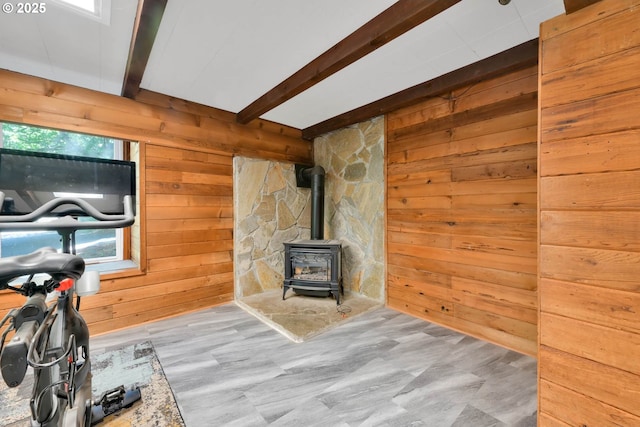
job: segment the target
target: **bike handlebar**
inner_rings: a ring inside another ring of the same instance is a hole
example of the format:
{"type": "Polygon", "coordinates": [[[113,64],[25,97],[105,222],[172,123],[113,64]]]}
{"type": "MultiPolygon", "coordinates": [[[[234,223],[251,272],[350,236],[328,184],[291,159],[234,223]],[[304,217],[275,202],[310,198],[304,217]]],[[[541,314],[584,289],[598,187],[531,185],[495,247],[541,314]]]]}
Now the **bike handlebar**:
{"type": "MultiPolygon", "coordinates": [[[[15,231],[31,231],[40,230],[49,231],[54,230],[58,231],[67,230],[123,228],[132,225],[136,219],[133,206],[133,198],[130,194],[123,197],[124,209],[124,214],[105,214],[99,211],[85,200],[73,197],[63,197],[50,200],[30,213],[22,215],[0,215],[0,231],[10,230],[15,231]],[[81,222],[69,215],[57,218],[51,221],[43,222],[35,222],[39,219],[52,214],[54,209],[62,205],[76,205],[89,216],[97,220],[97,222],[81,222]]],[[[2,206],[5,196],[0,190],[0,206],[2,206]]]]}

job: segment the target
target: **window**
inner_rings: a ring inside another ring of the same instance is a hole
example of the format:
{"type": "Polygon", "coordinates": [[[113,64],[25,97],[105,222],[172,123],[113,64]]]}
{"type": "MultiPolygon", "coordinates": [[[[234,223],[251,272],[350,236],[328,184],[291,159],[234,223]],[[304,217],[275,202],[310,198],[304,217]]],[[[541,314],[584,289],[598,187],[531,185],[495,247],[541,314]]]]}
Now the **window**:
{"type": "Polygon", "coordinates": [[[53,4],[62,8],[63,9],[97,21],[108,26],[110,24],[111,12],[111,0],[53,0],[53,4]]]}
{"type": "Polygon", "coordinates": [[[95,14],[98,9],[95,0],[59,0],[59,1],[69,5],[83,10],[90,13],[95,14]]]}
{"type": "MultiPolygon", "coordinates": [[[[11,149],[73,155],[106,159],[122,160],[124,157],[127,146],[123,141],[109,138],[17,124],[1,123],[0,130],[0,147],[11,149]]],[[[128,257],[124,245],[126,231],[120,229],[108,230],[79,230],[76,234],[76,249],[78,254],[83,257],[88,264],[122,260],[128,257]]],[[[33,232],[0,232],[0,256],[4,257],[28,253],[44,246],[49,246],[57,249],[61,247],[60,237],[55,231],[37,231],[33,232]]],[[[92,218],[80,218],[81,221],[92,221],[92,218]]]]}

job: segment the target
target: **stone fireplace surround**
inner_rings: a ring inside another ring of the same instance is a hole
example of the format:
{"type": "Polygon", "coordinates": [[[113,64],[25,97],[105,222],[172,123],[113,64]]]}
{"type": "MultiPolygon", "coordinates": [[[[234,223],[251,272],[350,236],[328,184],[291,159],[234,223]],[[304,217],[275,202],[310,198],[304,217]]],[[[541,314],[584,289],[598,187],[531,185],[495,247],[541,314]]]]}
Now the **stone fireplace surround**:
{"type": "MultiPolygon", "coordinates": [[[[339,239],[343,247],[343,273],[345,293],[355,293],[384,303],[384,256],[384,119],[380,117],[375,119],[319,137],[314,142],[314,163],[325,168],[325,239],[339,239]]],[[[310,189],[296,187],[295,164],[240,157],[234,158],[234,234],[235,300],[282,288],[284,277],[284,242],[299,239],[310,239],[310,189]]]]}

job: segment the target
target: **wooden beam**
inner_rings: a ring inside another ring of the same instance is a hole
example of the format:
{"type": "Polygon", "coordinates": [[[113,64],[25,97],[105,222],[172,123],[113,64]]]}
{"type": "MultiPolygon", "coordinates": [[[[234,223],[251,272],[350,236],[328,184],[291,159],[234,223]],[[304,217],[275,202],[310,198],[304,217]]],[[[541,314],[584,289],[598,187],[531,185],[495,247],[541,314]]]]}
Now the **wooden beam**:
{"type": "Polygon", "coordinates": [[[564,0],[564,4],[565,10],[567,15],[575,12],[579,10],[592,4],[596,3],[601,0],[564,0]]]}
{"type": "Polygon", "coordinates": [[[122,96],[133,99],[140,90],[140,85],[155,39],[168,0],[139,0],[138,9],[133,31],[123,85],[122,96]]]}
{"type": "Polygon", "coordinates": [[[459,2],[461,0],[399,0],[394,4],[295,73],[239,112],[236,117],[237,122],[245,124],[283,103],[394,39],[459,2]]]}
{"type": "Polygon", "coordinates": [[[537,64],[538,60],[538,40],[537,38],[490,57],[428,81],[414,86],[376,101],[303,129],[302,134],[304,139],[310,140],[322,134],[381,115],[435,96],[446,94],[453,90],[501,75],[537,64]]]}

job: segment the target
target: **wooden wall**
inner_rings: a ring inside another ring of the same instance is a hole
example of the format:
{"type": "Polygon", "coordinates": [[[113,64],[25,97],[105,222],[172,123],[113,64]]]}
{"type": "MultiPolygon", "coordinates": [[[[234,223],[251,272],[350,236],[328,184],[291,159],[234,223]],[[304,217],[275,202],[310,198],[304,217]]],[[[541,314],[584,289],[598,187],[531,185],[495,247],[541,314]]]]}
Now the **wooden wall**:
{"type": "Polygon", "coordinates": [[[430,99],[420,104],[389,114],[387,118],[387,302],[390,307],[527,354],[535,355],[537,335],[536,248],[537,183],[537,66],[455,91],[450,97],[430,99]]]}
{"type": "MultiPolygon", "coordinates": [[[[136,101],[6,71],[0,69],[0,121],[4,121],[44,126],[138,141],[141,209],[139,215],[140,240],[133,243],[139,247],[141,270],[103,276],[101,293],[83,300],[82,311],[93,334],[109,331],[230,301],[233,297],[233,264],[232,157],[237,154],[252,157],[306,163],[311,161],[311,144],[301,139],[300,131],[263,121],[255,121],[246,126],[235,123],[233,114],[143,91],[136,101]]],[[[0,294],[0,315],[22,303],[23,298],[5,291],[0,294]]]]}
{"type": "Polygon", "coordinates": [[[548,21],[541,26],[540,152],[540,268],[539,425],[544,426],[640,426],[640,0],[604,0],[573,14],[548,21]]]}

